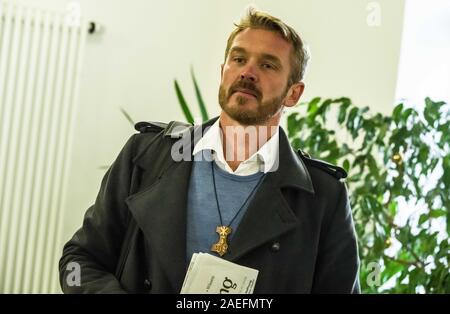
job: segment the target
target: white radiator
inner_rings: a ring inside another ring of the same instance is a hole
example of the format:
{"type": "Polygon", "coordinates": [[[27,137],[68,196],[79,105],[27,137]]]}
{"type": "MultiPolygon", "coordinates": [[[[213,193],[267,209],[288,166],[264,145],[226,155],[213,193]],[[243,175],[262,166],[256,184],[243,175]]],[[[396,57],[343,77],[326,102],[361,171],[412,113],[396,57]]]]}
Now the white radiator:
{"type": "Polygon", "coordinates": [[[61,232],[68,166],[71,146],[71,136],[77,103],[77,94],[85,35],[87,31],[85,23],[79,19],[74,21],[73,12],[57,12],[29,7],[19,3],[0,0],[0,203],[0,293],[54,293],[60,291],[58,280],[58,261],[62,250],[61,232]]]}

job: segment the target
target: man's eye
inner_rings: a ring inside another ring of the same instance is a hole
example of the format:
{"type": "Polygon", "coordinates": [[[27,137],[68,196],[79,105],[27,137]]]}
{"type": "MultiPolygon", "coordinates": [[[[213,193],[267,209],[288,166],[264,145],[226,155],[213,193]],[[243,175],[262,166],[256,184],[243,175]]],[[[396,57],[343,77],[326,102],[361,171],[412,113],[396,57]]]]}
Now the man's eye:
{"type": "Polygon", "coordinates": [[[234,60],[233,61],[237,62],[238,63],[243,63],[245,61],[244,58],[240,57],[236,57],[232,59],[234,60]]]}
{"type": "Polygon", "coordinates": [[[262,66],[264,69],[275,69],[275,67],[271,64],[267,63],[263,63],[262,66]]]}

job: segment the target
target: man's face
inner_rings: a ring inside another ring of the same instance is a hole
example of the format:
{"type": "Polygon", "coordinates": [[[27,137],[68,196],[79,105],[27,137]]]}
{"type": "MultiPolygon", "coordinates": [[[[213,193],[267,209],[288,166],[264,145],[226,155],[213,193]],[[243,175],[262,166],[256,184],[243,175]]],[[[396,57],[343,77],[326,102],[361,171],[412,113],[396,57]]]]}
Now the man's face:
{"type": "Polygon", "coordinates": [[[259,29],[248,28],[239,33],[232,43],[224,65],[222,66],[221,81],[219,93],[219,102],[222,109],[233,119],[243,125],[262,125],[272,117],[280,113],[282,107],[285,103],[288,90],[287,86],[291,68],[290,63],[291,44],[286,41],[276,32],[259,29]]]}

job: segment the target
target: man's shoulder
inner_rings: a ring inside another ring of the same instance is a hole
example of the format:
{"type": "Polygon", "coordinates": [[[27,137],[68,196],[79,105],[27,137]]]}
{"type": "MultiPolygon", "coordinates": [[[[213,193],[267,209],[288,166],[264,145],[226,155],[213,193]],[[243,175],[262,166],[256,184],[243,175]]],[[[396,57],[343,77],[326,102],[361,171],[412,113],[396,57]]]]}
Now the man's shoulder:
{"type": "Polygon", "coordinates": [[[140,134],[153,133],[161,133],[165,136],[173,137],[178,135],[178,133],[187,130],[193,125],[188,123],[177,121],[170,121],[169,123],[149,121],[142,121],[137,123],[136,123],[134,127],[137,132],[138,130],[140,134]]]}
{"type": "Polygon", "coordinates": [[[333,202],[336,200],[341,198],[342,193],[346,188],[345,178],[347,177],[347,172],[341,167],[322,160],[313,158],[303,151],[298,149],[297,154],[305,166],[307,170],[313,186],[316,197],[321,200],[327,199],[333,202]]]}
{"type": "Polygon", "coordinates": [[[338,180],[347,178],[347,172],[343,168],[338,166],[319,159],[312,158],[309,154],[301,150],[297,150],[297,154],[305,164],[309,170],[313,170],[314,172],[327,174],[338,180]]]}
{"type": "Polygon", "coordinates": [[[158,141],[158,139],[162,138],[163,133],[167,129],[168,123],[159,122],[141,121],[134,125],[135,130],[139,132],[133,135],[132,138],[133,147],[135,154],[139,155],[143,151],[152,144],[158,141]]]}
{"type": "Polygon", "coordinates": [[[139,155],[145,153],[151,145],[161,147],[160,145],[166,146],[172,144],[172,140],[180,138],[182,133],[188,130],[193,125],[178,121],[170,121],[169,123],[150,121],[141,121],[134,125],[135,130],[139,132],[133,135],[131,143],[134,143],[130,147],[134,152],[135,155],[139,155]]]}
{"type": "Polygon", "coordinates": [[[142,121],[137,123],[134,125],[135,130],[142,134],[149,133],[158,133],[166,129],[168,125],[168,123],[158,122],[146,121],[142,121]]]}

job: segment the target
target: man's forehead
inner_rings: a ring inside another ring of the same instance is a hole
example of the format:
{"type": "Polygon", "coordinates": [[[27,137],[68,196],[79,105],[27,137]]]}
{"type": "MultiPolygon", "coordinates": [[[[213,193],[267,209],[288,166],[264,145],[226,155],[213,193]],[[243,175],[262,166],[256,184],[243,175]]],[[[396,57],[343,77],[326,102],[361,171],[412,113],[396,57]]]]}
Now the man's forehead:
{"type": "Polygon", "coordinates": [[[291,50],[291,44],[280,35],[277,32],[268,30],[248,28],[237,34],[232,43],[230,48],[230,52],[234,51],[239,52],[253,53],[271,55],[282,59],[286,57],[289,58],[290,48],[291,50]]]}

